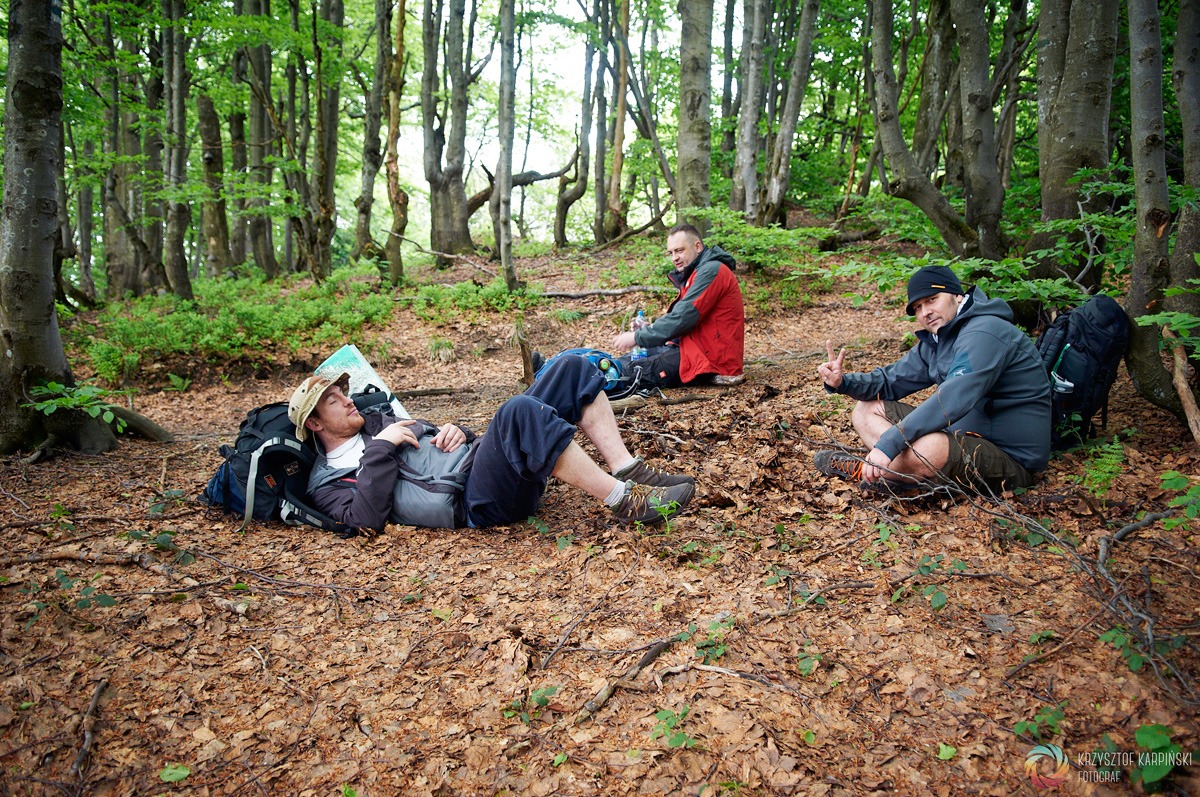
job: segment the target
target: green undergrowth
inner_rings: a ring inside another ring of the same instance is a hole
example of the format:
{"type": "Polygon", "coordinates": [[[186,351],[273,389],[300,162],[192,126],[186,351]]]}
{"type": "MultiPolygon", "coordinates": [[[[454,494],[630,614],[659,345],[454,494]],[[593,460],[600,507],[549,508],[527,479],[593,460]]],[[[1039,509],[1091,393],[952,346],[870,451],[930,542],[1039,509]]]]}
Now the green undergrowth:
{"type": "Polygon", "coordinates": [[[89,364],[97,382],[119,385],[137,377],[151,364],[183,356],[213,363],[245,362],[257,365],[287,362],[301,349],[332,348],[349,341],[362,340],[365,328],[388,323],[396,307],[408,307],[423,320],[439,324],[459,317],[474,322],[488,316],[517,314],[541,302],[537,289],[509,293],[501,278],[483,286],[470,281],[449,284],[423,283],[406,280],[394,292],[381,286],[372,264],[340,268],[319,286],[300,275],[266,281],[261,275],[238,278],[198,279],[193,284],[195,299],[190,301],[169,294],[146,296],[110,302],[94,315],[76,316],[59,305],[64,342],[73,361],[89,364]]]}

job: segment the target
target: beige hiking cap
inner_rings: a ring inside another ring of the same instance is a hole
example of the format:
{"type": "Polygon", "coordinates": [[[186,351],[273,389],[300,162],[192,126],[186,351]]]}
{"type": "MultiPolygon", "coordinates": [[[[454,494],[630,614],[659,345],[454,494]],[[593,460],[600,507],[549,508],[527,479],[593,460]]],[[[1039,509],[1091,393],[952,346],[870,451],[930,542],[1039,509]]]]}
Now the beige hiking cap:
{"type": "Polygon", "coordinates": [[[305,379],[294,391],[288,404],[288,417],[296,427],[296,437],[302,441],[306,439],[308,431],[305,425],[306,421],[316,407],[324,393],[330,386],[339,386],[344,393],[348,393],[350,376],[347,372],[343,372],[333,380],[319,376],[311,376],[305,379]]]}

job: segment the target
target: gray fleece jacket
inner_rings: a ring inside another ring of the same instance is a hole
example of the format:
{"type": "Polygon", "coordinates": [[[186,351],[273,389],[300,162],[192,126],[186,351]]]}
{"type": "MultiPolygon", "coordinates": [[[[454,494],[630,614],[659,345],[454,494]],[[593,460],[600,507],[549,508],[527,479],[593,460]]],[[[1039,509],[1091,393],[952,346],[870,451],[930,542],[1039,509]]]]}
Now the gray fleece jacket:
{"type": "Polygon", "coordinates": [[[912,441],[938,430],[973,432],[994,443],[1030,472],[1044,471],[1049,459],[1051,423],[1051,386],[1033,342],[1012,323],[1012,311],[1002,299],[990,299],[977,287],[973,287],[957,316],[941,328],[936,337],[924,330],[917,332],[918,344],[895,363],[868,373],[845,373],[837,392],[858,400],[899,400],[935,384],[939,388],[910,414],[881,437],[875,447],[893,459],[912,441]]]}

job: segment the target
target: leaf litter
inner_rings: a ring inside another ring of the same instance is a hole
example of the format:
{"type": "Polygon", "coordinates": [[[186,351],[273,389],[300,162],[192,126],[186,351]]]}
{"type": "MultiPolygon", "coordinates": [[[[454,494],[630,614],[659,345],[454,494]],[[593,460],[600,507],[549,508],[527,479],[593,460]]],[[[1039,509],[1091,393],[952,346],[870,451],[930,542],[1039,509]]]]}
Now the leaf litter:
{"type": "MultiPolygon", "coordinates": [[[[1168,725],[1185,751],[1197,747],[1195,629],[1200,622],[1196,531],[1154,524],[1117,542],[1103,574],[1095,568],[1099,540],[1170,501],[1161,472],[1200,473],[1200,458],[1182,426],[1138,399],[1126,378],[1114,390],[1109,431],[1135,427],[1121,471],[1101,497],[1086,490],[1087,453],[1062,455],[1034,491],[990,502],[946,495],[919,502],[880,499],[816,474],[810,460],[821,447],[854,445],[846,401],[821,390],[814,375],[828,337],[851,348],[848,367],[865,370],[897,358],[906,325],[895,300],[857,308],[833,292],[796,306],[748,301],[747,382],[737,388],[685,388],[617,418],[632,449],[697,478],[698,499],[671,527],[621,528],[594,501],[554,483],[535,522],[488,530],[431,531],[392,526],[379,538],[343,540],[322,532],[258,522],[239,534],[238,521],[203,508],[195,499],[248,408],[279,399],[329,352],[315,351],[229,379],[199,379],[183,394],[142,385],[136,408],[177,433],[174,444],[124,440],[110,456],[67,455],[36,466],[0,459],[3,627],[0,639],[0,778],[4,794],[232,794],[327,795],[348,786],[360,795],[541,794],[1006,794],[1031,790],[1024,763],[1035,743],[1054,741],[1072,762],[1111,739],[1119,750],[1136,752],[1135,731],[1150,722],[1168,725]],[[1156,639],[1185,641],[1134,672],[1123,650],[1099,637],[1128,619],[1156,639]],[[1062,720],[1036,738],[1012,728],[1062,706],[1062,720]],[[76,606],[84,585],[117,599],[115,607],[76,606]]],[[[504,398],[521,388],[510,323],[428,323],[401,309],[392,323],[360,343],[393,389],[452,388],[451,392],[404,399],[413,415],[482,428],[504,398]],[[427,342],[434,334],[454,342],[455,359],[429,359],[427,342]]],[[[524,325],[534,346],[548,352],[583,343],[603,345],[615,330],[613,298],[570,300],[586,314],[573,324],[551,319],[549,307],[529,312],[524,325]]],[[[525,267],[552,288],[563,266],[547,259],[525,267]]],[[[742,273],[747,298],[773,277],[742,273]]],[[[1183,769],[1174,782],[1184,791],[1197,788],[1195,769],[1183,769]]],[[[1062,790],[1089,794],[1092,787],[1073,773],[1062,790]]]]}

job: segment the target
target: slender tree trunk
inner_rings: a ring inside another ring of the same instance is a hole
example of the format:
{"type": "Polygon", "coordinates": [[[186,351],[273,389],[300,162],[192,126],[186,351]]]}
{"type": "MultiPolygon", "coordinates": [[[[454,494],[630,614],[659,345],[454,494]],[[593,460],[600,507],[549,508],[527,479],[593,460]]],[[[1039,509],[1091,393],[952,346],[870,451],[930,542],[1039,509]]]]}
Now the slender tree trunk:
{"type": "MultiPolygon", "coordinates": [[[[259,44],[247,49],[248,78],[259,87],[250,93],[249,114],[249,134],[247,142],[248,166],[251,183],[257,195],[247,203],[250,214],[248,234],[255,263],[270,280],[280,273],[273,238],[272,221],[267,211],[268,203],[265,197],[271,186],[271,180],[267,158],[271,135],[268,105],[271,88],[271,50],[268,44],[259,44]]],[[[250,16],[270,17],[269,0],[246,0],[246,13],[250,16]]]]}
{"type": "Polygon", "coordinates": [[[778,130],[770,142],[766,174],[765,199],[760,209],[757,223],[761,225],[786,222],[786,194],[789,182],[794,138],[799,119],[800,107],[809,78],[816,18],[819,12],[819,0],[805,0],[796,36],[796,43],[786,96],[778,130]]]}
{"type": "Polygon", "coordinates": [[[599,62],[595,89],[596,95],[596,165],[593,189],[595,200],[592,228],[594,243],[603,244],[607,241],[604,231],[607,179],[607,157],[609,138],[606,86],[605,79],[610,67],[609,52],[613,41],[609,11],[610,5],[608,0],[597,0],[599,11],[598,18],[599,62]]]}
{"type": "Polygon", "coordinates": [[[734,33],[736,17],[737,0],[726,0],[723,33],[723,79],[721,105],[721,123],[722,131],[720,147],[722,175],[728,179],[732,177],[732,165],[736,144],[736,119],[735,110],[737,103],[734,93],[734,80],[737,69],[734,54],[734,33]]]}
{"type": "Polygon", "coordinates": [[[0,454],[34,446],[50,433],[73,445],[92,451],[110,450],[116,441],[108,426],[81,413],[36,414],[21,405],[29,401],[31,387],[53,381],[70,386],[74,384],[62,344],[54,306],[53,257],[59,227],[57,186],[63,164],[60,158],[62,94],[61,52],[63,41],[59,9],[48,2],[15,1],[10,4],[7,29],[8,55],[4,112],[3,199],[0,208],[0,337],[5,342],[0,357],[0,454]]]}
{"type": "Polygon", "coordinates": [[[893,15],[890,0],[872,0],[872,65],[874,80],[876,126],[883,153],[895,174],[890,186],[890,193],[913,203],[927,215],[938,230],[950,250],[955,256],[970,257],[977,253],[978,236],[953,209],[946,198],[919,169],[903,137],[899,122],[899,105],[897,81],[892,61],[893,15]]]}
{"type": "MultiPolygon", "coordinates": [[[[167,184],[162,128],[161,124],[142,124],[141,129],[143,137],[142,148],[145,158],[142,174],[145,183],[141,186],[141,212],[131,203],[127,208],[134,223],[128,227],[130,234],[141,238],[143,243],[133,242],[136,248],[144,248],[148,255],[143,261],[143,281],[148,289],[166,288],[173,290],[167,274],[163,255],[167,204],[161,197],[162,190],[167,184]]],[[[144,80],[145,121],[165,119],[163,108],[165,88],[162,43],[165,31],[157,28],[147,33],[149,61],[149,76],[135,75],[135,81],[144,80]]],[[[136,46],[129,48],[132,55],[137,52],[136,46]]]]}
{"type": "Polygon", "coordinates": [[[351,255],[354,259],[360,257],[367,248],[378,250],[371,234],[371,220],[374,197],[375,180],[383,161],[383,155],[380,145],[380,133],[382,126],[383,101],[391,51],[390,35],[391,25],[391,0],[375,0],[375,36],[376,40],[375,67],[369,91],[365,100],[363,154],[360,180],[361,190],[354,203],[357,213],[355,232],[355,242],[351,255]]]}
{"type": "Polygon", "coordinates": [[[679,205],[677,212],[679,221],[692,223],[705,233],[707,224],[690,212],[694,209],[707,209],[710,204],[711,140],[711,80],[713,0],[684,0],[680,4],[682,27],[680,54],[680,117],[677,147],[677,164],[679,205]]]}
{"type": "MultiPolygon", "coordinates": [[[[554,222],[554,240],[556,249],[568,246],[566,231],[567,216],[570,209],[586,192],[589,180],[590,160],[590,143],[592,132],[592,112],[594,101],[592,89],[592,71],[595,59],[595,48],[589,36],[585,45],[585,66],[578,135],[578,147],[574,178],[564,175],[559,181],[559,189],[554,222]]],[[[603,75],[597,75],[597,83],[603,80],[603,75]]],[[[598,3],[604,0],[594,0],[598,3]]]]}
{"type": "Polygon", "coordinates": [[[617,26],[618,30],[616,83],[614,93],[612,160],[608,181],[604,230],[606,240],[612,240],[626,229],[626,210],[622,200],[621,187],[623,174],[625,125],[628,113],[630,54],[628,44],[630,0],[616,0],[619,4],[617,26]]]}
{"type": "Polygon", "coordinates": [[[314,22],[315,77],[318,91],[317,124],[317,147],[313,172],[314,184],[312,194],[315,204],[312,208],[315,226],[315,251],[309,265],[315,280],[320,281],[332,274],[332,243],[336,228],[336,201],[335,197],[341,79],[326,76],[325,46],[332,51],[334,63],[340,60],[342,52],[342,30],[344,22],[344,5],[342,0],[321,0],[321,17],[328,29],[336,32],[331,36],[318,37],[314,22]]]}
{"type": "MultiPolygon", "coordinates": [[[[1191,190],[1200,190],[1200,0],[1182,0],[1178,13],[1172,75],[1176,99],[1181,117],[1184,183],[1191,190]]],[[[1200,211],[1195,202],[1188,202],[1180,209],[1176,225],[1176,234],[1170,269],[1170,285],[1180,287],[1197,284],[1192,281],[1200,278],[1200,265],[1196,260],[1196,253],[1200,251],[1200,211]]],[[[1167,309],[1200,317],[1200,293],[1190,292],[1166,298],[1167,309]]],[[[1200,354],[1192,352],[1193,360],[1200,359],[1200,354]]]]}
{"type": "Polygon", "coordinates": [[[399,0],[395,14],[396,28],[394,54],[389,58],[387,92],[388,126],[386,156],[385,160],[389,201],[392,219],[388,238],[385,245],[387,255],[389,280],[393,286],[398,285],[403,277],[402,239],[407,228],[409,196],[400,183],[398,144],[400,132],[400,113],[405,75],[406,50],[404,37],[406,26],[406,0],[399,0]]]}
{"type": "MultiPolygon", "coordinates": [[[[231,162],[230,186],[240,188],[248,183],[248,154],[245,128],[246,114],[240,102],[229,115],[230,158],[231,162]]],[[[241,266],[246,262],[249,245],[249,220],[245,212],[247,205],[244,191],[236,189],[233,193],[233,215],[230,242],[230,255],[234,266],[241,266]]],[[[245,48],[238,48],[233,58],[233,81],[235,85],[246,82],[247,61],[245,48]]],[[[237,0],[235,13],[240,13],[241,0],[237,0]]]]}
{"type": "Polygon", "coordinates": [[[523,286],[518,278],[512,255],[512,235],[511,214],[513,181],[512,170],[513,146],[515,134],[515,104],[516,82],[515,47],[515,0],[500,0],[500,42],[501,54],[498,119],[500,151],[496,174],[496,187],[494,193],[494,233],[507,288],[511,293],[523,286]]]}
{"type": "Polygon", "coordinates": [[[767,19],[771,12],[771,7],[767,0],[746,0],[746,18],[744,23],[749,31],[749,39],[741,54],[742,66],[741,101],[738,116],[736,155],[730,201],[730,209],[744,212],[749,220],[757,217],[758,194],[757,163],[758,125],[761,111],[764,38],[767,19]]]}
{"type": "Polygon", "coordinates": [[[184,245],[184,240],[191,223],[190,205],[181,199],[187,176],[188,147],[187,142],[187,97],[190,79],[186,65],[189,42],[183,26],[186,16],[184,0],[163,0],[164,24],[163,36],[164,46],[163,61],[167,131],[165,143],[165,177],[174,197],[167,204],[167,222],[164,240],[164,263],[168,283],[175,294],[189,301],[194,298],[184,245]]]}
{"type": "Polygon", "coordinates": [[[211,98],[205,94],[200,94],[197,99],[197,126],[202,148],[201,158],[206,194],[201,210],[202,228],[205,242],[206,262],[206,271],[209,277],[226,276],[232,269],[227,211],[223,187],[225,175],[223,146],[220,131],[220,121],[211,98]]]}
{"type": "Polygon", "coordinates": [[[937,144],[951,97],[950,87],[954,72],[953,56],[955,43],[954,27],[949,8],[949,0],[930,0],[926,43],[920,76],[921,86],[913,135],[913,151],[919,172],[931,178],[936,168],[938,159],[937,144]]]}
{"type": "MultiPolygon", "coordinates": [[[[1171,220],[1167,190],[1163,106],[1163,77],[1159,12],[1155,0],[1128,0],[1130,63],[1131,136],[1133,146],[1133,178],[1137,218],[1130,289],[1126,299],[1126,311],[1134,318],[1161,310],[1164,293],[1169,277],[1168,238],[1165,233],[1171,220]]],[[[1152,403],[1180,414],[1182,406],[1160,354],[1160,334],[1158,326],[1144,326],[1134,323],[1127,362],[1132,380],[1139,393],[1152,403]]]]}

